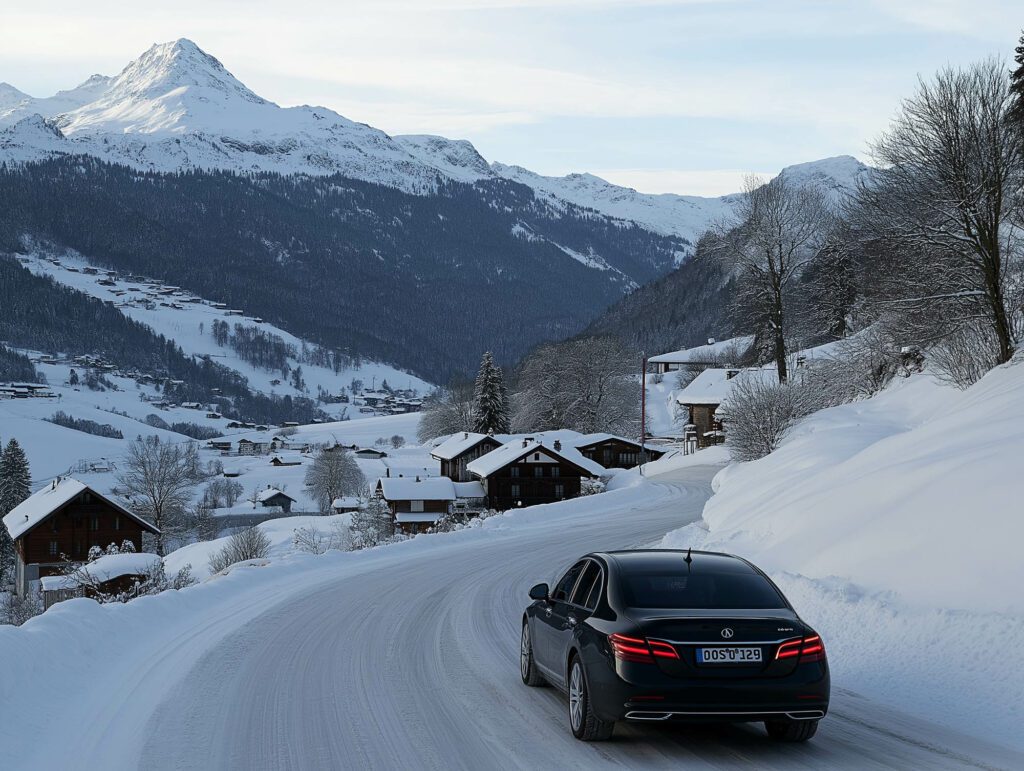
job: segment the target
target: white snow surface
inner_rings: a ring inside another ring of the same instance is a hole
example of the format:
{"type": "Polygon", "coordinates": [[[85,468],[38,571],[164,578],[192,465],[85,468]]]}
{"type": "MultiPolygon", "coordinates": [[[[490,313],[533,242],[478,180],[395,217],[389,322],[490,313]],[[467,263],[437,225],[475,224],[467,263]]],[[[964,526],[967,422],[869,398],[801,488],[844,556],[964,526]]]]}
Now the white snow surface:
{"type": "MultiPolygon", "coordinates": [[[[17,767],[57,768],[428,767],[677,767],[683,763],[697,767],[955,768],[970,765],[1019,768],[1022,754],[884,708],[837,683],[832,710],[811,746],[791,747],[769,743],[758,726],[666,731],[647,725],[617,726],[615,741],[600,746],[576,741],[567,731],[564,700],[550,690],[526,689],[518,681],[519,622],[530,584],[551,579],[585,551],[649,545],[669,528],[696,518],[710,492],[709,481],[722,457],[718,449],[649,464],[647,478],[630,471],[616,474],[606,494],[511,512],[454,534],[420,536],[400,544],[353,553],[302,554],[288,548],[293,528],[324,518],[288,518],[262,524],[274,543],[269,559],[230,569],[190,588],[121,604],[99,605],[86,599],[63,602],[21,628],[0,627],[0,660],[19,662],[0,681],[0,698],[23,696],[0,724],[0,742],[17,767]],[[62,741],[44,741],[59,724],[62,741]]],[[[218,543],[196,545],[190,560],[195,567],[218,543]]]]}
{"type": "Polygon", "coordinates": [[[452,501],[457,498],[454,483],[450,478],[437,476],[424,478],[411,477],[385,477],[378,479],[385,499],[389,501],[408,500],[452,501]]]}
{"type": "MultiPolygon", "coordinates": [[[[284,108],[252,92],[214,58],[186,38],[154,45],[113,77],[94,75],[79,86],[47,98],[36,99],[7,84],[0,84],[0,160],[23,162],[65,154],[86,154],[144,170],[173,171],[190,168],[319,175],[338,173],[419,194],[432,194],[444,178],[468,183],[501,177],[524,184],[559,210],[568,202],[657,233],[681,236],[693,244],[710,225],[731,220],[736,196],[709,198],[671,194],[651,195],[610,183],[589,173],[545,177],[517,166],[486,162],[470,142],[426,135],[390,136],[375,128],[348,119],[324,107],[299,106],[284,108]]],[[[866,167],[852,157],[842,156],[792,167],[793,172],[838,194],[851,189],[866,167]]],[[[594,268],[607,268],[599,255],[571,255],[594,268]]],[[[692,246],[676,255],[681,263],[692,251],[692,246]]]]}
{"type": "Polygon", "coordinates": [[[821,411],[800,423],[773,454],[752,463],[728,465],[713,481],[717,493],[706,506],[702,522],[668,534],[662,545],[720,550],[745,556],[772,574],[804,617],[824,635],[835,679],[885,703],[1019,748],[1024,746],[1020,725],[1024,717],[1024,592],[1024,561],[1020,557],[1024,520],[1020,515],[1024,486],[1020,463],[1024,453],[1024,363],[1017,357],[962,393],[924,374],[901,380],[872,399],[821,411]]]}

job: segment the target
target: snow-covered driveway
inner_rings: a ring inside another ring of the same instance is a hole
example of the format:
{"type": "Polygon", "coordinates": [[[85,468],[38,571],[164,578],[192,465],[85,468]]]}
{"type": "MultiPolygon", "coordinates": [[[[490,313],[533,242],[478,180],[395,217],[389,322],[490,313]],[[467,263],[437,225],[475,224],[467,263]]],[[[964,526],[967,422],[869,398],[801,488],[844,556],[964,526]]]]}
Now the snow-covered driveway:
{"type": "Polygon", "coordinates": [[[550,689],[527,689],[518,675],[518,627],[530,584],[546,579],[585,551],[651,544],[680,524],[699,517],[717,467],[691,467],[663,475],[648,501],[618,511],[561,515],[547,523],[505,528],[485,539],[455,537],[435,548],[393,550],[403,556],[376,560],[264,612],[213,647],[178,684],[148,722],[139,766],[154,769],[502,768],[635,767],[879,768],[1014,767],[1022,760],[901,715],[880,716],[871,705],[848,693],[835,693],[834,710],[810,745],[784,746],[769,743],[760,727],[682,728],[620,725],[612,742],[598,746],[579,743],[567,732],[564,701],[550,689]]]}

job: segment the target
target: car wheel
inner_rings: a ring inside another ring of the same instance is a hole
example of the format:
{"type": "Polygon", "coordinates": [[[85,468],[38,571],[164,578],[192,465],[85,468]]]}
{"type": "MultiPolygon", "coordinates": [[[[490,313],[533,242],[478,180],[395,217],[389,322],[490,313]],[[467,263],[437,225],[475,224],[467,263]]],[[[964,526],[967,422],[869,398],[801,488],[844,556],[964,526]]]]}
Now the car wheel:
{"type": "Polygon", "coordinates": [[[545,686],[547,683],[537,670],[534,660],[532,646],[532,641],[528,623],[524,621],[522,629],[521,644],[521,676],[524,683],[529,686],[534,687],[545,686]]]}
{"type": "Polygon", "coordinates": [[[789,720],[773,720],[765,722],[766,731],[771,739],[783,742],[803,742],[812,738],[817,731],[818,720],[803,720],[799,721],[789,720]]]}
{"type": "Polygon", "coordinates": [[[614,722],[602,720],[595,715],[592,708],[584,668],[579,658],[573,658],[570,664],[569,687],[569,708],[570,726],[574,736],[583,741],[604,741],[611,737],[614,727],[614,722]]]}

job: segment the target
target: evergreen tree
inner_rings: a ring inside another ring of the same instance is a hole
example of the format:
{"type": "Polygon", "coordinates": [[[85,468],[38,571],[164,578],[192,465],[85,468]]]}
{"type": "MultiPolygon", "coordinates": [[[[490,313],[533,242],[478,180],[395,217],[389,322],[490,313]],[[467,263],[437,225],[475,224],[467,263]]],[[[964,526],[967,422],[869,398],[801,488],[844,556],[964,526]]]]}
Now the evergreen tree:
{"type": "Polygon", "coordinates": [[[1010,117],[1015,123],[1018,128],[1019,133],[1024,134],[1024,33],[1022,33],[1015,51],[1014,61],[1018,65],[1010,74],[1010,89],[1013,100],[1013,105],[1009,113],[1010,117]]]}
{"type": "MultiPolygon", "coordinates": [[[[6,448],[0,455],[0,517],[4,516],[29,496],[31,492],[31,480],[28,461],[26,456],[16,439],[12,438],[8,443],[6,448]]],[[[4,586],[12,578],[15,559],[13,543],[5,526],[0,525],[0,586],[4,586]]]]}
{"type": "Polygon", "coordinates": [[[475,385],[476,422],[474,427],[476,431],[483,433],[508,433],[510,429],[509,410],[509,402],[503,376],[502,370],[494,364],[492,354],[489,350],[483,355],[475,385]]]}

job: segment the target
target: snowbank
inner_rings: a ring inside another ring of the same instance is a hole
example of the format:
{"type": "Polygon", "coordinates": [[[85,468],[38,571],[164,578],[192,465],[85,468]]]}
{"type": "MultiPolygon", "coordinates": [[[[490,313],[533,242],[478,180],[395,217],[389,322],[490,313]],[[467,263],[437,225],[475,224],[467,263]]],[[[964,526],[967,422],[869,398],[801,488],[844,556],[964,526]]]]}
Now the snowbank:
{"type": "Polygon", "coordinates": [[[1019,502],[1024,499],[1024,365],[1018,362],[996,369],[965,393],[940,384],[925,374],[898,383],[874,399],[821,411],[801,423],[774,454],[755,462],[731,465],[718,474],[703,522],[669,533],[662,543],[667,547],[697,547],[727,551],[749,558],[776,577],[802,614],[823,633],[829,646],[835,684],[1009,744],[1024,746],[1019,726],[1024,714],[1024,652],[1019,645],[1024,636],[1024,561],[1019,557],[1024,531],[1019,502]]]}

